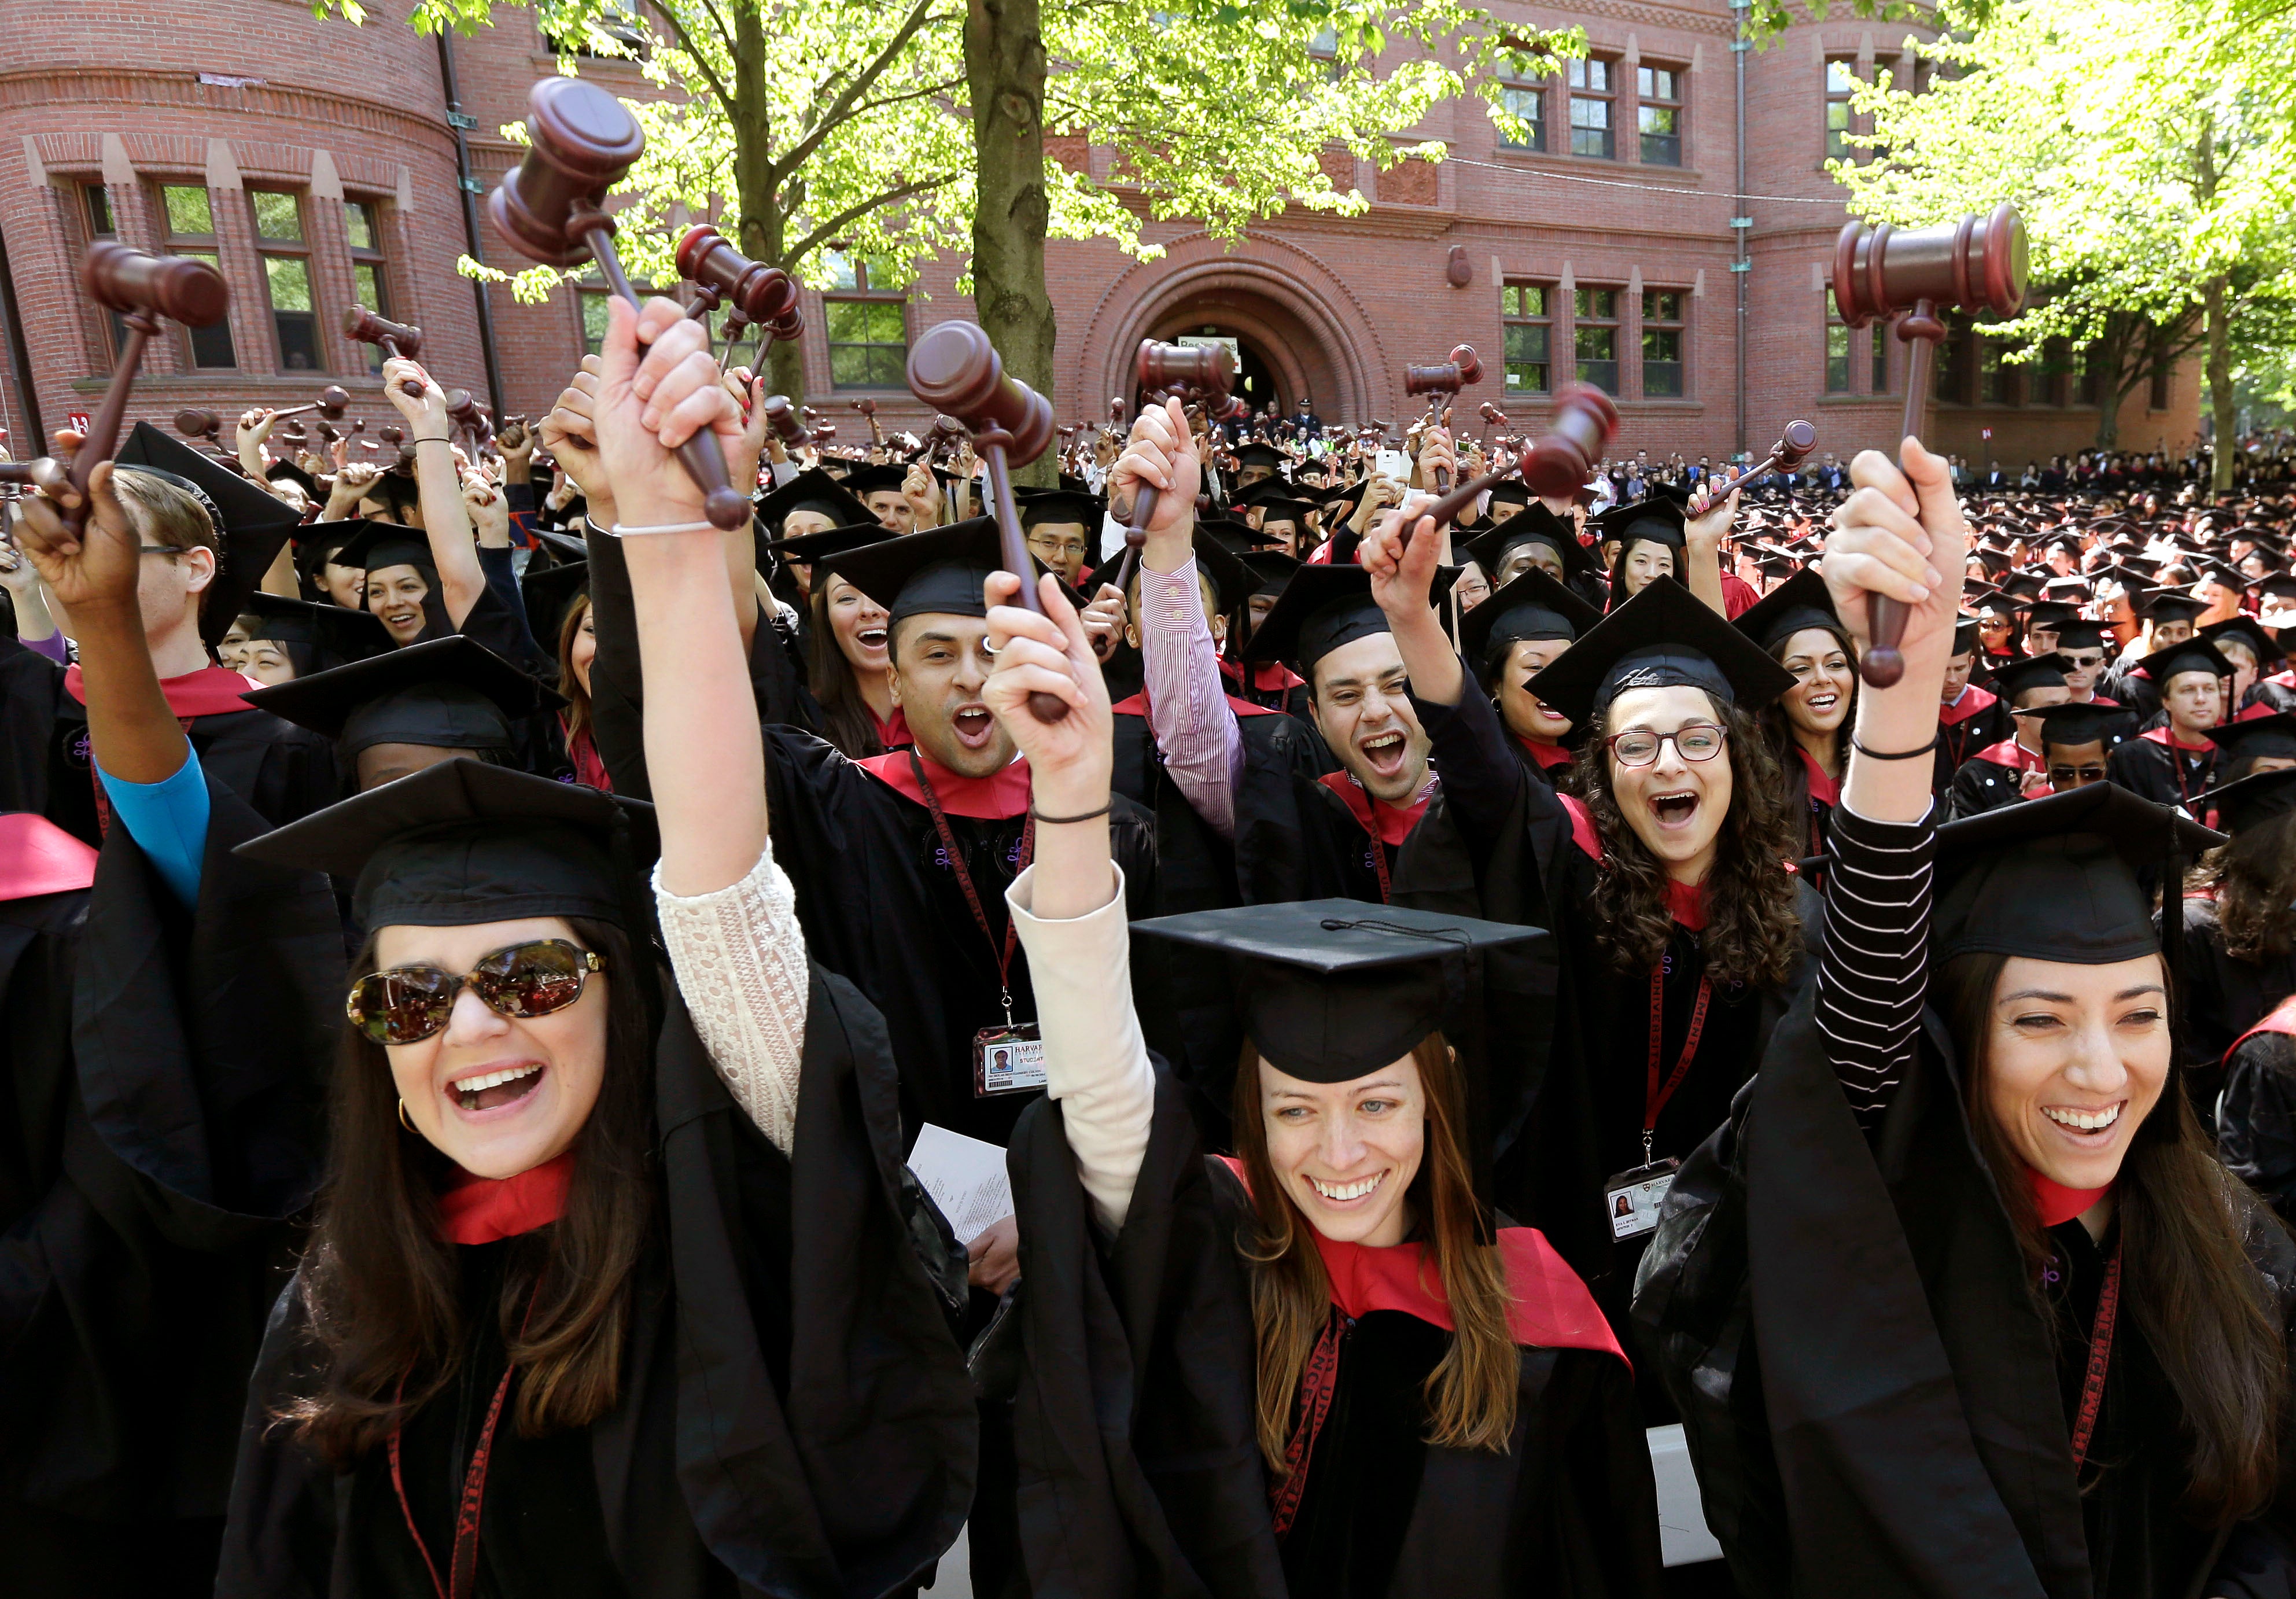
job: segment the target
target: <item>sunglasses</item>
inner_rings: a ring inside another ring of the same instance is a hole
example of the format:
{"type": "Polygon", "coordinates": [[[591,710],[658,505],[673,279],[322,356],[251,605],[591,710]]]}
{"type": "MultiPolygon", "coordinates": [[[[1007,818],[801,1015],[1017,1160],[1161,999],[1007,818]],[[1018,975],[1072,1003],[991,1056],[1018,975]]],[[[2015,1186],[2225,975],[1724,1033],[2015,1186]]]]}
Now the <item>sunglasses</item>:
{"type": "Polygon", "coordinates": [[[345,1008],[349,1021],[370,1039],[382,1045],[408,1045],[444,1030],[461,991],[467,985],[491,1010],[510,1020],[532,1019],[562,1010],[580,999],[589,972],[605,970],[602,956],[562,939],[549,939],[514,944],[487,955],[469,973],[457,975],[428,964],[396,967],[363,976],[351,984],[345,1008]]]}

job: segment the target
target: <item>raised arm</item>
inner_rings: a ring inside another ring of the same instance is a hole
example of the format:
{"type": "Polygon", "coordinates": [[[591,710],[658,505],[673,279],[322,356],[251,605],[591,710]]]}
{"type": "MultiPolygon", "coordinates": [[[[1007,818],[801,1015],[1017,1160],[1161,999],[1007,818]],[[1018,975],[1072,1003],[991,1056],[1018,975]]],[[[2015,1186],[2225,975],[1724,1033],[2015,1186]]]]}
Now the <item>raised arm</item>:
{"type": "Polygon", "coordinates": [[[469,513],[463,501],[459,461],[449,439],[449,421],[443,390],[415,361],[394,357],[383,364],[384,391],[407,421],[407,438],[415,448],[414,468],[426,534],[450,623],[458,629],[485,589],[485,577],[476,550],[469,513]],[[420,397],[406,393],[400,384],[410,378],[422,385],[420,397]]]}
{"type": "Polygon", "coordinates": [[[1740,495],[1734,488],[1723,503],[1710,509],[1704,516],[1685,524],[1685,580],[1691,592],[1718,613],[1727,616],[1726,601],[1722,584],[1718,545],[1732,526],[1740,495]]]}

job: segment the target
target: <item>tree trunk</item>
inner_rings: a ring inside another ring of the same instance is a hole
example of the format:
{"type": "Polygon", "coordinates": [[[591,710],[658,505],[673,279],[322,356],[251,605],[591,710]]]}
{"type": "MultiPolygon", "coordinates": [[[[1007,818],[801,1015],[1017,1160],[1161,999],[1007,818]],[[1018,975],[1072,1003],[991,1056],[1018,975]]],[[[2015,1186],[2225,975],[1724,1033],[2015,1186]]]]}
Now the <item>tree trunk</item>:
{"type": "MultiPolygon", "coordinates": [[[[750,4],[734,6],[734,38],[731,68],[734,106],[735,197],[741,217],[737,249],[749,258],[786,269],[787,221],[771,151],[771,113],[762,8],[750,4]]],[[[767,339],[761,358],[751,363],[766,369],[770,391],[786,396],[793,407],[803,406],[806,397],[802,340],[778,342],[767,339]]],[[[744,335],[751,352],[762,332],[753,330],[744,335]]]]}
{"type": "MultiPolygon", "coordinates": [[[[1056,324],[1046,275],[1045,244],[1048,222],[1042,119],[1046,68],[1038,0],[969,0],[964,38],[965,70],[972,109],[977,171],[972,268],[977,315],[1009,373],[1052,400],[1056,324]]],[[[1032,467],[1015,467],[1015,480],[1049,485],[1056,464],[1049,449],[1032,467]]]]}
{"type": "Polygon", "coordinates": [[[2210,390],[2213,425],[2212,451],[2212,489],[2219,494],[2232,489],[2235,453],[2235,404],[2229,348],[2227,283],[2224,275],[2218,275],[2203,284],[2202,299],[2207,323],[2206,373],[2210,390]]]}

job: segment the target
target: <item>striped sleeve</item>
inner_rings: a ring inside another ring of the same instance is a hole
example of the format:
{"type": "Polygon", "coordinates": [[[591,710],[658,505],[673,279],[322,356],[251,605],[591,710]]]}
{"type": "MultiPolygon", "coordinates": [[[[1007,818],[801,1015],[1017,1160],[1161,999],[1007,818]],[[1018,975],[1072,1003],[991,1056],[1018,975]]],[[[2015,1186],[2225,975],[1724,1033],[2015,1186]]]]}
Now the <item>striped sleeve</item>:
{"type": "Polygon", "coordinates": [[[1876,823],[1841,807],[1833,812],[1830,838],[1833,857],[1826,890],[1825,936],[1817,980],[1816,1016],[1833,1067],[1860,1125],[1870,1131],[1879,1124],[1912,1057],[1927,987],[1927,939],[1932,887],[1934,813],[1911,824],[1876,823]]]}

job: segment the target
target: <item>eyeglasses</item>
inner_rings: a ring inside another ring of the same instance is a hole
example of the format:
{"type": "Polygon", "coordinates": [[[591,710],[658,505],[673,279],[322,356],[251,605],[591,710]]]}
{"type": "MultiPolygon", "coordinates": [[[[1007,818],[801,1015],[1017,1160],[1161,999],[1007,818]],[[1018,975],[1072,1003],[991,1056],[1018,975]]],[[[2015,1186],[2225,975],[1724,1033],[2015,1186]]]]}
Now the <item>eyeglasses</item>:
{"type": "Polygon", "coordinates": [[[2065,658],[2069,665],[2078,669],[2084,669],[2103,665],[2103,657],[2100,654],[2074,654],[2067,653],[2065,658]]]}
{"type": "Polygon", "coordinates": [[[445,1029],[462,988],[467,985],[495,1013],[512,1020],[532,1019],[564,1009],[580,999],[589,972],[605,970],[602,956],[562,939],[549,939],[515,944],[488,954],[469,974],[457,975],[429,964],[396,967],[363,976],[352,983],[345,1007],[348,1017],[366,1037],[381,1045],[405,1045],[418,1042],[445,1029]]]}
{"type": "Polygon", "coordinates": [[[1723,749],[1726,735],[1724,729],[1711,723],[1693,722],[1663,734],[1642,729],[1630,730],[1603,741],[1611,754],[1625,767],[1640,767],[1652,764],[1658,758],[1662,745],[1671,741],[1678,755],[1685,761],[1701,762],[1713,758],[1723,749]]]}

